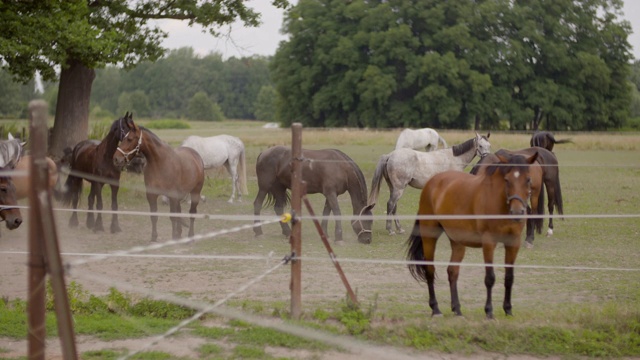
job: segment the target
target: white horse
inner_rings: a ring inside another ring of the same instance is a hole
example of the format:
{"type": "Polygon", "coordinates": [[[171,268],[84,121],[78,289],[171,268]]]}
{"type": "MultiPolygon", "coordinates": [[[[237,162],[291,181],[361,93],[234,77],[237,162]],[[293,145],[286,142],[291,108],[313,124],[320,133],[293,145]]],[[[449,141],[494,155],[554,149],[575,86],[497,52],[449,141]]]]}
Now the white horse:
{"type": "Polygon", "coordinates": [[[26,143],[14,138],[10,132],[8,135],[8,140],[4,140],[0,141],[0,167],[7,167],[12,169],[16,166],[22,155],[23,147],[26,143]]]}
{"type": "Polygon", "coordinates": [[[247,195],[245,155],[245,147],[243,142],[239,138],[228,135],[220,135],[209,137],[189,136],[183,141],[182,145],[194,149],[201,157],[204,163],[204,168],[209,169],[224,166],[232,177],[232,193],[228,202],[232,203],[237,196],[237,201],[241,201],[241,195],[247,195]]]}
{"type": "MultiPolygon", "coordinates": [[[[405,148],[397,149],[386,155],[382,155],[375,169],[368,201],[369,206],[375,204],[379,194],[382,177],[384,177],[390,189],[390,196],[387,206],[387,215],[391,217],[396,214],[397,204],[407,185],[421,190],[430,178],[436,174],[449,170],[462,171],[476,155],[482,157],[490,153],[489,133],[486,137],[476,133],[475,137],[453,147],[429,152],[423,152],[405,148]]],[[[385,226],[391,236],[395,233],[391,225],[392,220],[388,218],[385,226]]],[[[398,233],[404,233],[398,219],[393,219],[398,233]]]]}
{"type": "Polygon", "coordinates": [[[410,129],[404,129],[399,136],[396,143],[395,150],[402,148],[408,148],[418,150],[425,149],[425,151],[432,151],[438,149],[438,142],[442,143],[444,149],[448,147],[446,142],[434,129],[428,128],[414,130],[410,129]]]}

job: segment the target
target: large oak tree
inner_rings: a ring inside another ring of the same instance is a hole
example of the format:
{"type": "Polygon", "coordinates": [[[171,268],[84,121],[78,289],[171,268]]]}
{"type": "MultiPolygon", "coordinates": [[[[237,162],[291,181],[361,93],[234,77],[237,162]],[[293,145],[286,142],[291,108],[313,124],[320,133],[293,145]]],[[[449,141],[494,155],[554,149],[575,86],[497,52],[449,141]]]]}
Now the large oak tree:
{"type": "MultiPolygon", "coordinates": [[[[165,52],[160,43],[166,35],[152,20],[171,19],[186,21],[191,25],[198,24],[215,36],[219,35],[220,27],[241,19],[246,26],[258,26],[261,16],[241,0],[198,1],[194,0],[141,0],[135,1],[115,0],[111,1],[93,0],[53,0],[49,1],[0,1],[0,60],[18,80],[27,81],[33,78],[37,70],[45,80],[55,79],[59,72],[59,86],[54,126],[49,151],[53,157],[61,156],[64,148],[73,145],[87,137],[90,95],[96,69],[109,64],[118,64],[129,68],[142,61],[158,59],[165,52]]],[[[289,5],[288,0],[270,0],[274,6],[285,7],[289,5]]]]}

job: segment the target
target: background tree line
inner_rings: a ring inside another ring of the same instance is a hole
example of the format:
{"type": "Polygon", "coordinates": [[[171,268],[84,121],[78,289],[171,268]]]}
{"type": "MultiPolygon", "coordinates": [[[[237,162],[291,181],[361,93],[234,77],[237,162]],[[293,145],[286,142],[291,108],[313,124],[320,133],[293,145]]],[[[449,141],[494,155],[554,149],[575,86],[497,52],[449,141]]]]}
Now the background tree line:
{"type": "MultiPolygon", "coordinates": [[[[96,67],[90,94],[90,108],[96,117],[112,117],[130,110],[140,117],[177,117],[202,120],[230,118],[278,121],[285,125],[298,121],[308,126],[477,128],[602,130],[638,126],[629,116],[640,117],[640,62],[630,65],[629,24],[618,17],[621,6],[620,0],[475,0],[383,1],[301,0],[286,12],[284,30],[291,38],[280,46],[273,58],[256,57],[222,60],[220,53],[197,57],[191,48],[173,50],[156,59],[155,55],[124,67],[96,67]]],[[[13,83],[10,73],[0,72],[0,117],[24,116],[27,101],[33,96],[33,80],[24,85],[13,83]]],[[[44,84],[45,96],[56,114],[59,83],[49,76],[44,84]]],[[[25,70],[18,74],[25,81],[25,70]]]]}

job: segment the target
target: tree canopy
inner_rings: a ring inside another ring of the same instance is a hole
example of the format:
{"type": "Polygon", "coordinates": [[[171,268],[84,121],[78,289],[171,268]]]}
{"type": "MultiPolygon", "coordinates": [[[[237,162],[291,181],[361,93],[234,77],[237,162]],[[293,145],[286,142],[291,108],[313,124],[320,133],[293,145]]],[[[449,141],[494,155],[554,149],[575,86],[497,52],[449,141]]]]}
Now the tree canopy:
{"type": "Polygon", "coordinates": [[[469,128],[474,127],[499,128],[501,120],[508,121],[507,127],[513,129],[537,128],[544,120],[544,126],[551,129],[607,129],[621,126],[628,116],[630,100],[629,76],[630,46],[627,41],[631,26],[619,18],[621,0],[447,0],[414,1],[410,0],[356,0],[347,2],[340,0],[301,0],[286,13],[284,28],[290,39],[279,47],[271,67],[280,99],[277,113],[284,124],[299,121],[308,126],[419,127],[469,128]]]}

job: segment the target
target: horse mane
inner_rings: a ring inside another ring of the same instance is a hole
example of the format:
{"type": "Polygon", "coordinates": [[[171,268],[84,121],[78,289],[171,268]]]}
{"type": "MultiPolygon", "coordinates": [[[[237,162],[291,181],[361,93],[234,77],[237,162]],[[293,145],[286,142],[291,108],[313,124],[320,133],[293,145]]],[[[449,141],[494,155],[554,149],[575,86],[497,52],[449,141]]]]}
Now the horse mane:
{"type": "Polygon", "coordinates": [[[453,156],[458,156],[463,154],[469,151],[475,147],[475,138],[472,138],[460,144],[452,146],[453,156]]]}
{"type": "Polygon", "coordinates": [[[511,171],[514,167],[521,171],[527,171],[529,164],[526,158],[522,155],[513,154],[508,154],[500,150],[495,154],[499,154],[508,158],[508,162],[504,163],[500,162],[487,165],[486,176],[492,176],[499,168],[500,174],[505,175],[511,171]]]}
{"type": "Polygon", "coordinates": [[[358,182],[360,186],[361,198],[364,199],[364,206],[366,206],[367,200],[368,198],[366,181],[362,172],[353,159],[351,158],[343,152],[336,149],[332,149],[341,157],[354,169],[356,176],[358,182]]]}

